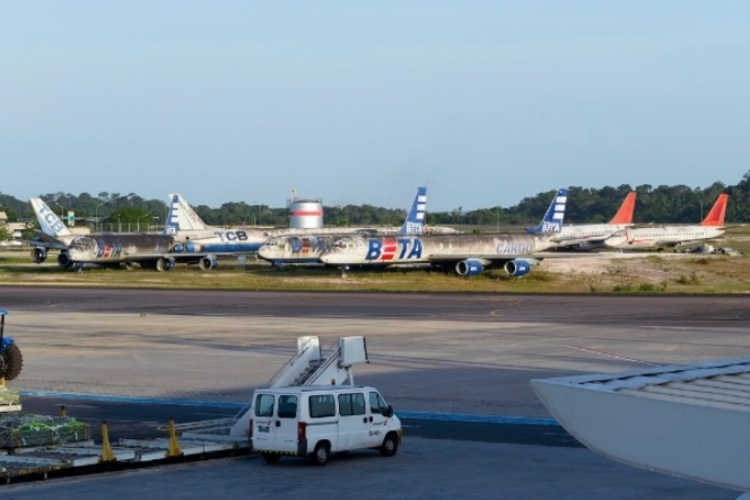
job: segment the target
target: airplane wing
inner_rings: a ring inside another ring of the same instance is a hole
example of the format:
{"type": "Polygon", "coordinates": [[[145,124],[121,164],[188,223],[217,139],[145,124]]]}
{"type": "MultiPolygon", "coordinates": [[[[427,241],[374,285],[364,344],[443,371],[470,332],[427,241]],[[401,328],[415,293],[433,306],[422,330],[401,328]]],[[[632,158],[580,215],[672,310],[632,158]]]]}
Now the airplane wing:
{"type": "Polygon", "coordinates": [[[480,273],[485,268],[492,268],[503,267],[507,274],[514,276],[522,276],[529,273],[532,267],[538,264],[543,257],[539,254],[493,254],[433,254],[428,257],[428,261],[432,264],[447,268],[454,265],[456,273],[462,276],[472,276],[480,273]]]}
{"type": "Polygon", "coordinates": [[[29,245],[37,247],[41,247],[49,249],[56,249],[60,250],[67,249],[68,245],[48,235],[47,235],[40,231],[35,231],[35,235],[33,239],[27,240],[24,239],[18,240],[29,245]]]}
{"type": "Polygon", "coordinates": [[[488,266],[495,265],[502,265],[510,261],[518,259],[532,261],[539,261],[548,255],[536,253],[537,254],[433,254],[429,256],[429,262],[437,264],[453,264],[467,260],[477,260],[482,261],[484,265],[488,266]]]}

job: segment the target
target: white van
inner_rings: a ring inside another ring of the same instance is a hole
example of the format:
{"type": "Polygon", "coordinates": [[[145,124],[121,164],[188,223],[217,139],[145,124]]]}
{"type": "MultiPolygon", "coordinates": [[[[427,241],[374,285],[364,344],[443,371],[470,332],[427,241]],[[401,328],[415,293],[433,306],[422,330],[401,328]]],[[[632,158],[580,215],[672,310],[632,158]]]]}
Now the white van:
{"type": "Polygon", "coordinates": [[[327,463],[332,453],[367,448],[378,449],[381,455],[388,457],[395,455],[402,440],[401,423],[376,389],[365,386],[344,386],[310,386],[282,387],[256,390],[253,397],[252,418],[249,423],[249,432],[253,451],[260,452],[267,463],[277,463],[283,455],[303,457],[310,457],[315,464],[322,465],[327,463]]]}

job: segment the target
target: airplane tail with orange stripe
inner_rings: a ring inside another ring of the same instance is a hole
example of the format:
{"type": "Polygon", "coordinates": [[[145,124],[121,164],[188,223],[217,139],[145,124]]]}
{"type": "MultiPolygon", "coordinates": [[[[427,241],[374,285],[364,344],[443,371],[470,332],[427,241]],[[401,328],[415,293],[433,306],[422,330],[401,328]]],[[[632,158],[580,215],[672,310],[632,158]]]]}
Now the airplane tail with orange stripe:
{"type": "Polygon", "coordinates": [[[632,224],[636,199],[636,191],[631,191],[626,197],[622,204],[613,218],[609,222],[609,224],[632,224]]]}
{"type": "Polygon", "coordinates": [[[724,222],[728,198],[728,194],[725,193],[720,195],[707,215],[700,225],[703,226],[724,226],[724,222]]]}

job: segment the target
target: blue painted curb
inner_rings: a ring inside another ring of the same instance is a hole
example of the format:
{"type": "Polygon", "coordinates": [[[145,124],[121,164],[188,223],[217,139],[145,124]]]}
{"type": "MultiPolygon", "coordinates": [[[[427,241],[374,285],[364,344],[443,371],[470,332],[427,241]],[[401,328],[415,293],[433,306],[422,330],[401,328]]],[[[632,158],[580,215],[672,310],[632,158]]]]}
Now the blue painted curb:
{"type": "MultiPolygon", "coordinates": [[[[210,406],[214,407],[241,410],[249,405],[242,403],[203,401],[157,398],[143,398],[122,396],[48,391],[19,391],[22,396],[69,399],[77,399],[102,402],[119,403],[187,406],[210,406]]],[[[559,426],[558,422],[553,419],[526,417],[502,416],[463,414],[438,413],[411,411],[398,411],[397,414],[400,418],[473,423],[479,423],[521,425],[559,426]]]]}

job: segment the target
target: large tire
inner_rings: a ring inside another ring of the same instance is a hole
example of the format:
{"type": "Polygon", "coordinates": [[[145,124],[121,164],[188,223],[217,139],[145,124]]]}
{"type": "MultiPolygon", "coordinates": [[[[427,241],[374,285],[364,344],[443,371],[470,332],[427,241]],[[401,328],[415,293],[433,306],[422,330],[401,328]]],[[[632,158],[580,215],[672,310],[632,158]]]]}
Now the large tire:
{"type": "Polygon", "coordinates": [[[276,464],[280,461],[281,455],[273,453],[262,453],[262,457],[266,463],[271,464],[276,464]]]}
{"type": "Polygon", "coordinates": [[[399,445],[398,440],[395,434],[391,433],[386,436],[382,444],[379,448],[380,454],[385,457],[392,457],[397,453],[399,445]]]}
{"type": "Polygon", "coordinates": [[[16,344],[10,344],[2,354],[4,361],[4,369],[0,375],[7,380],[12,380],[16,378],[20,375],[23,365],[23,359],[21,351],[16,344]]]}
{"type": "Polygon", "coordinates": [[[330,457],[330,450],[329,445],[325,442],[319,442],[316,446],[312,455],[311,459],[315,465],[321,466],[326,465],[330,457]]]}

